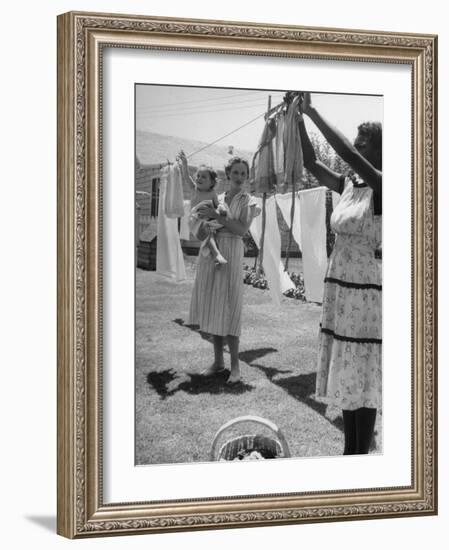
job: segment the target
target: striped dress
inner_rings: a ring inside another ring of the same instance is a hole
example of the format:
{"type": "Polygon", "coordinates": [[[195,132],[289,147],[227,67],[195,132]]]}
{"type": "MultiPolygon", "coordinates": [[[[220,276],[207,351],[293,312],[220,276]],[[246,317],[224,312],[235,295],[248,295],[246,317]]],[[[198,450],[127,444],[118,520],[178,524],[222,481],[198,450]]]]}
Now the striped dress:
{"type": "Polygon", "coordinates": [[[382,292],[381,269],[374,255],[375,249],[379,247],[381,238],[381,216],[374,216],[372,189],[365,184],[357,184],[347,180],[342,196],[331,217],[331,226],[336,235],[335,245],[330,258],[325,280],[321,326],[320,330],[316,397],[325,397],[332,404],[344,410],[354,410],[362,407],[377,408],[381,407],[382,381],[382,292]]]}
{"type": "MultiPolygon", "coordinates": [[[[218,248],[228,263],[216,268],[212,255],[205,256],[199,254],[197,263],[196,274],[189,312],[189,324],[198,325],[201,331],[214,335],[223,336],[229,335],[238,337],[241,333],[241,321],[243,297],[243,256],[244,250],[242,238],[224,229],[218,230],[215,236],[218,248]]],[[[260,209],[247,192],[241,191],[233,197],[229,205],[225,201],[225,192],[219,196],[219,203],[225,207],[228,218],[238,220],[247,225],[251,222],[252,218],[260,213],[260,209]]]]}

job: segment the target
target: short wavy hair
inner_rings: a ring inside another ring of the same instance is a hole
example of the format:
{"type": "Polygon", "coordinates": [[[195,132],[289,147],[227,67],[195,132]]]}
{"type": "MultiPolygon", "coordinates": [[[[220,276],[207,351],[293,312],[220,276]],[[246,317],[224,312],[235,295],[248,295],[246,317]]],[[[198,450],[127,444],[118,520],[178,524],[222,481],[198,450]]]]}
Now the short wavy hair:
{"type": "Polygon", "coordinates": [[[367,137],[371,145],[375,151],[378,158],[380,162],[380,168],[382,165],[382,124],[379,122],[364,122],[358,126],[358,131],[360,135],[367,137]]]}
{"type": "Polygon", "coordinates": [[[225,172],[227,179],[229,179],[229,175],[232,168],[235,164],[241,163],[245,165],[247,169],[247,174],[249,178],[250,173],[250,169],[249,164],[247,160],[243,158],[238,156],[233,156],[235,157],[230,158],[228,162],[225,166],[225,172]]]}

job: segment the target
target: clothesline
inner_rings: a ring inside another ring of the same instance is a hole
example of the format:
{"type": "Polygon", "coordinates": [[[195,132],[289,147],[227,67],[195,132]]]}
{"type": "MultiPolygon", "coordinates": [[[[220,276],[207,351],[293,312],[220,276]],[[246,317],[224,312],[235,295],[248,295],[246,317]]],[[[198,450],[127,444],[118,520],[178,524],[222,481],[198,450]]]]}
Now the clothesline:
{"type": "MultiPolygon", "coordinates": [[[[229,136],[235,133],[241,129],[245,127],[254,122],[263,116],[267,117],[282,105],[282,101],[268,112],[263,112],[247,122],[235,129],[230,132],[207,144],[203,147],[185,156],[189,159],[200,152],[201,152],[229,136]]],[[[161,168],[167,164],[161,164],[160,166],[161,168]]]]}
{"type": "MultiPolygon", "coordinates": [[[[224,106],[228,106],[254,103],[265,102],[265,98],[261,97],[259,93],[259,97],[250,97],[236,98],[231,101],[225,99],[221,101],[211,99],[208,104],[205,100],[197,100],[196,103],[189,104],[178,106],[179,104],[175,103],[165,104],[165,106],[155,106],[139,107],[137,110],[138,114],[146,115],[149,114],[157,114],[161,112],[172,112],[181,113],[185,111],[207,109],[224,106]]],[[[280,93],[278,97],[282,97],[280,93]]]]}
{"type": "Polygon", "coordinates": [[[164,118],[176,117],[178,118],[188,116],[194,116],[219,112],[224,113],[227,111],[233,112],[241,110],[249,111],[247,110],[252,109],[260,109],[264,106],[264,102],[256,103],[252,105],[239,106],[235,106],[225,107],[221,109],[209,107],[213,108],[209,110],[199,110],[178,112],[165,113],[153,114],[140,116],[139,120],[153,119],[160,118],[164,118]]]}
{"type": "Polygon", "coordinates": [[[212,112],[233,109],[247,109],[253,106],[265,105],[266,101],[262,98],[252,98],[250,99],[244,99],[236,101],[227,101],[219,103],[186,106],[183,108],[177,108],[169,107],[154,109],[147,109],[143,110],[139,109],[138,114],[139,118],[144,118],[160,116],[178,115],[179,116],[185,114],[200,114],[204,112],[212,112]],[[214,111],[210,111],[210,109],[214,109],[214,111]]]}
{"type": "Polygon", "coordinates": [[[232,131],[221,137],[210,143],[196,151],[188,155],[187,156],[187,160],[188,159],[202,151],[208,148],[218,142],[222,140],[255,121],[265,115],[265,113],[261,113],[263,114],[260,114],[256,117],[232,131]]]}
{"type": "Polygon", "coordinates": [[[210,143],[198,150],[188,155],[187,156],[187,160],[188,159],[209,147],[231,135],[255,121],[262,117],[262,116],[266,116],[270,114],[276,110],[283,103],[280,103],[274,107],[267,113],[265,112],[252,119],[246,123],[240,126],[234,130],[225,135],[210,143]]]}
{"type": "Polygon", "coordinates": [[[154,107],[149,107],[142,110],[153,110],[153,109],[157,110],[162,107],[175,107],[186,104],[197,103],[203,104],[207,102],[215,102],[224,99],[237,98],[257,93],[257,95],[261,93],[258,91],[250,91],[242,93],[211,98],[200,99],[183,101],[174,103],[172,101],[171,103],[159,104],[154,107]]]}

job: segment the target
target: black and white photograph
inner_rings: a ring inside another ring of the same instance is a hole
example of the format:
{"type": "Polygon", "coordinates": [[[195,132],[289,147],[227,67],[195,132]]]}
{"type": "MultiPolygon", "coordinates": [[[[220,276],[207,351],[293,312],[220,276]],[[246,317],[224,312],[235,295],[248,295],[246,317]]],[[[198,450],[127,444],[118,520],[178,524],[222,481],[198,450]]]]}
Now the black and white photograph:
{"type": "Polygon", "coordinates": [[[382,267],[382,144],[383,96],[300,90],[261,90],[181,86],[138,83],[135,89],[135,465],[382,454],[382,267]]]}
{"type": "Polygon", "coordinates": [[[443,392],[449,385],[449,284],[448,233],[449,167],[444,154],[449,145],[449,44],[448,17],[442,1],[399,3],[380,0],[370,7],[355,0],[283,4],[242,2],[82,0],[19,2],[4,3],[2,114],[2,333],[2,497],[3,547],[48,550],[107,548],[178,550],[280,549],[378,550],[398,539],[405,550],[442,549],[449,534],[449,439],[445,434],[449,403],[443,392]]]}

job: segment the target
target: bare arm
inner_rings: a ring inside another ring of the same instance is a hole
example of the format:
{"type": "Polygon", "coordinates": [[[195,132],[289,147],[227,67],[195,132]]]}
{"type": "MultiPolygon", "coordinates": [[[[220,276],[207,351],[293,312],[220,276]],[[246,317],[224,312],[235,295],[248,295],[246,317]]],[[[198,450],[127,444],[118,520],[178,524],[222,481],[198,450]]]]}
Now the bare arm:
{"type": "Polygon", "coordinates": [[[316,158],[315,152],[311,143],[305,127],[304,121],[300,119],[299,126],[300,134],[303,151],[304,165],[315,177],[321,184],[338,193],[342,193],[344,185],[344,177],[340,174],[332,170],[316,158]]]}
{"type": "Polygon", "coordinates": [[[223,216],[218,213],[215,209],[206,206],[199,208],[199,213],[206,218],[211,218],[216,219],[218,223],[219,223],[230,232],[243,237],[248,230],[251,224],[251,220],[247,223],[243,223],[242,221],[228,218],[227,216],[223,216]]]}
{"type": "Polygon", "coordinates": [[[326,121],[314,107],[310,104],[310,94],[305,94],[305,98],[303,104],[303,112],[308,115],[322,133],[326,139],[336,152],[376,193],[380,193],[382,185],[382,173],[373,166],[354,146],[340,131],[326,121]]]}
{"type": "Polygon", "coordinates": [[[185,153],[181,150],[178,156],[179,162],[180,160],[181,175],[184,181],[188,183],[194,190],[195,187],[195,183],[193,179],[190,175],[188,170],[188,166],[187,159],[185,153]]]}

